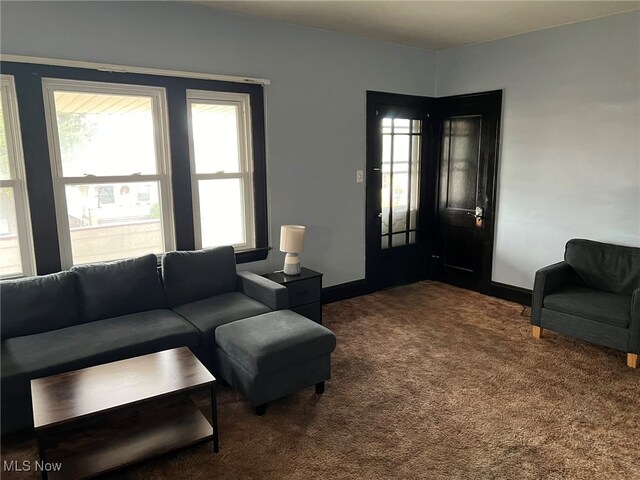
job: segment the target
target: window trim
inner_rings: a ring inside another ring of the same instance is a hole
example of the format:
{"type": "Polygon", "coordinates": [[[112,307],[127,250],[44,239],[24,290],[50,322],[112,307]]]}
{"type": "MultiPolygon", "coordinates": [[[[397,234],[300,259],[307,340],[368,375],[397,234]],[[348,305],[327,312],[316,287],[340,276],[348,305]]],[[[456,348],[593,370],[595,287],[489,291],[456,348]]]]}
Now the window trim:
{"type": "Polygon", "coordinates": [[[124,70],[117,68],[98,68],[97,64],[76,64],[56,63],[34,57],[17,59],[3,56],[0,62],[1,72],[15,77],[22,138],[31,207],[32,226],[37,270],[40,275],[63,271],[58,231],[50,151],[41,78],[50,78],[157,87],[165,88],[168,102],[167,114],[169,119],[171,182],[176,248],[180,250],[191,250],[195,249],[188,140],[186,94],[186,89],[245,93],[250,96],[253,167],[256,248],[236,253],[236,263],[261,261],[268,258],[270,233],[269,220],[271,214],[268,174],[267,144],[266,83],[237,83],[228,78],[213,78],[206,75],[182,76],[180,72],[167,70],[161,73],[154,70],[124,70]]]}
{"type": "Polygon", "coordinates": [[[164,248],[164,252],[175,250],[175,230],[173,214],[173,200],[170,158],[168,110],[165,87],[109,82],[102,82],[46,77],[42,77],[42,86],[54,197],[61,263],[62,269],[67,269],[74,265],[65,189],[66,185],[94,185],[102,183],[128,183],[157,182],[161,208],[161,224],[164,248]],[[64,176],[55,105],[55,91],[151,97],[152,101],[152,112],[156,158],[156,173],[139,175],[96,175],[78,177],[64,176]]]}
{"type": "Polygon", "coordinates": [[[18,278],[36,275],[33,236],[25,170],[25,160],[22,145],[21,127],[18,108],[15,81],[13,76],[2,74],[0,78],[0,88],[2,92],[2,107],[4,115],[6,140],[9,157],[9,166],[11,179],[0,180],[0,187],[7,188],[13,188],[16,213],[16,217],[20,254],[22,266],[22,273],[10,275],[0,275],[2,279],[18,278]]]}
{"type": "Polygon", "coordinates": [[[196,250],[202,248],[202,227],[200,211],[199,181],[204,180],[229,179],[241,179],[243,194],[243,223],[245,231],[245,242],[241,244],[233,244],[236,252],[244,252],[256,249],[255,217],[254,162],[252,135],[250,95],[246,93],[225,92],[204,90],[186,89],[186,95],[188,126],[189,153],[191,180],[194,232],[194,238],[196,250]],[[238,151],[240,158],[240,167],[239,172],[197,173],[195,157],[192,110],[192,104],[232,105],[237,107],[238,143],[238,151]]]}

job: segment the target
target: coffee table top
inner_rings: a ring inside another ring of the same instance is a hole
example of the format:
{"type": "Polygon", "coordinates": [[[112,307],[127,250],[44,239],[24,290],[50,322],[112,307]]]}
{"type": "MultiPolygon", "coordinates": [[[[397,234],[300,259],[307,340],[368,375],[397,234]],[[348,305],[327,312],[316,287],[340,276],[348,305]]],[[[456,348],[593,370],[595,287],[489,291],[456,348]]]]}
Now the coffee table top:
{"type": "Polygon", "coordinates": [[[200,362],[187,347],[173,349],[38,379],[31,380],[31,384],[34,425],[36,430],[61,424],[83,417],[92,415],[129,405],[199,387],[215,382],[215,378],[200,362]]]}

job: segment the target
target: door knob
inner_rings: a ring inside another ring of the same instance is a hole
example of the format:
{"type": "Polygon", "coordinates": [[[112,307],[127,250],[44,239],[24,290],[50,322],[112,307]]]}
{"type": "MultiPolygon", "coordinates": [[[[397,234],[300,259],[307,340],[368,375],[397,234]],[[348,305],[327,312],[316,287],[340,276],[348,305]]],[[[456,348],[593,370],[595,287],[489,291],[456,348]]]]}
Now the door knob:
{"type": "Polygon", "coordinates": [[[484,217],[484,209],[481,207],[476,207],[475,212],[476,213],[468,212],[467,211],[467,215],[469,215],[473,216],[477,219],[480,219],[484,217]]]}
{"type": "Polygon", "coordinates": [[[378,218],[382,218],[383,216],[382,212],[381,214],[380,212],[378,215],[378,218]]]}

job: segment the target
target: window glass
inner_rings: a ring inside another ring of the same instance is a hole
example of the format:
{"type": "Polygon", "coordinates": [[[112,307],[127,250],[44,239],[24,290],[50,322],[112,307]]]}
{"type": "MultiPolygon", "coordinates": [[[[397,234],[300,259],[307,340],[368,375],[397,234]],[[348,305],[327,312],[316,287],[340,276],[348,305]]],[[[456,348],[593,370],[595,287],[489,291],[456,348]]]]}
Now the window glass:
{"type": "Polygon", "coordinates": [[[160,254],[164,251],[158,187],[157,183],[152,185],[132,182],[104,185],[86,184],[66,186],[65,193],[72,250],[74,264],[86,263],[124,258],[153,253],[160,254]],[[139,201],[140,192],[148,196],[148,201],[139,201]]]}
{"type": "Polygon", "coordinates": [[[69,177],[144,174],[156,174],[156,159],[152,99],[148,97],[99,94],[67,91],[56,91],[54,95],[57,128],[63,175],[69,177]]]}
{"type": "Polygon", "coordinates": [[[3,180],[11,178],[10,165],[6,131],[4,110],[3,105],[4,101],[2,93],[0,91],[0,180],[3,180]]]}
{"type": "Polygon", "coordinates": [[[21,275],[23,271],[21,256],[15,200],[14,193],[14,189],[10,187],[0,188],[0,277],[21,275]]]}
{"type": "Polygon", "coordinates": [[[201,215],[202,245],[208,247],[243,244],[246,242],[244,224],[243,194],[241,180],[237,179],[224,179],[220,180],[199,180],[199,200],[201,215]]]}
{"type": "Polygon", "coordinates": [[[24,173],[24,158],[22,153],[20,129],[15,88],[13,77],[3,74],[0,78],[0,278],[25,276],[35,274],[35,266],[31,236],[30,218],[24,173]]]}
{"type": "Polygon", "coordinates": [[[191,103],[194,154],[196,173],[240,172],[240,160],[238,144],[238,105],[228,105],[197,103],[191,103]]]}

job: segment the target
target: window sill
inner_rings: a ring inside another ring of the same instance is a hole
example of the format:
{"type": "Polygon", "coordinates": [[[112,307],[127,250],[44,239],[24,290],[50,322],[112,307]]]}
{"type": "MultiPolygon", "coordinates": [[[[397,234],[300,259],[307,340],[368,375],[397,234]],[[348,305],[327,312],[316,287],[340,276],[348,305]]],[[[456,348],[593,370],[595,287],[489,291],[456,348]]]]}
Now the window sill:
{"type": "Polygon", "coordinates": [[[269,251],[272,247],[264,247],[262,248],[258,248],[236,252],[236,263],[238,264],[264,260],[267,258],[269,251]]]}

